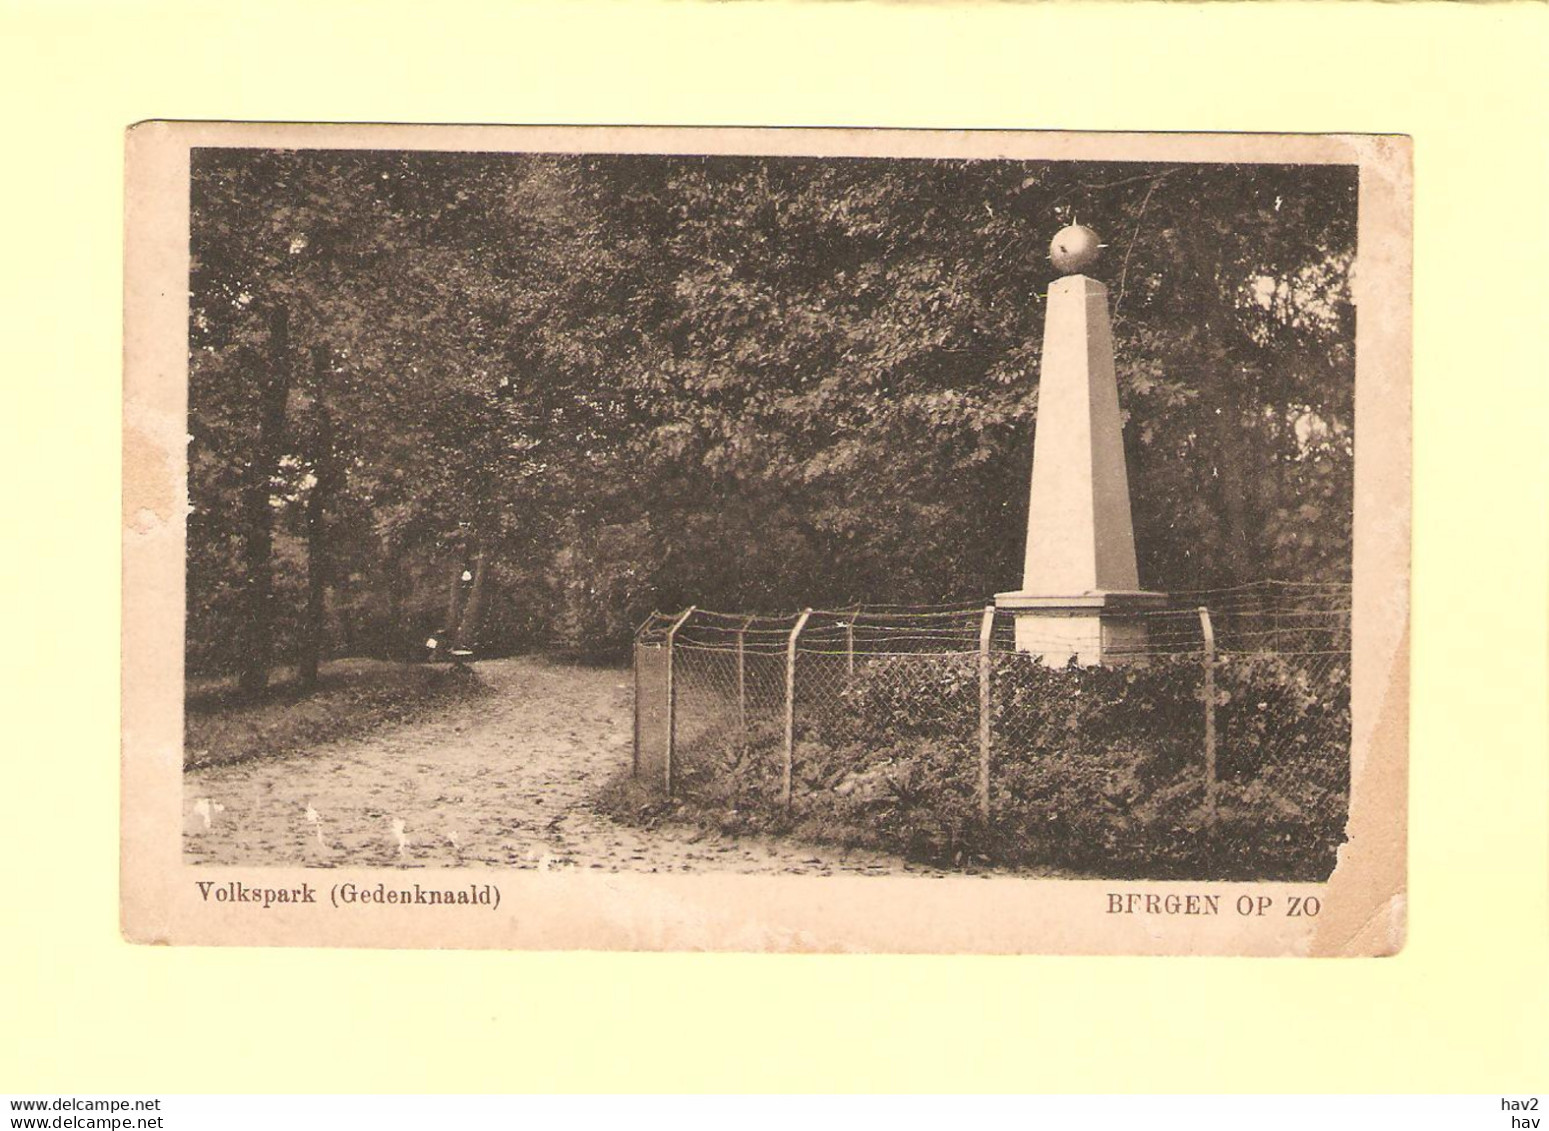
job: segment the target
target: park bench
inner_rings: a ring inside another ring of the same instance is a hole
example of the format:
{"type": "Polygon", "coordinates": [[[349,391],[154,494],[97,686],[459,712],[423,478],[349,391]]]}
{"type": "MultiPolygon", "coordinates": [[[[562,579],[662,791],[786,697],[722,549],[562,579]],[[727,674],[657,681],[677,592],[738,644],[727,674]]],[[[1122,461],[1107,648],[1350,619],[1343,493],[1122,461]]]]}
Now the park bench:
{"type": "Polygon", "coordinates": [[[470,665],[476,656],[472,648],[452,646],[443,649],[441,642],[445,634],[438,632],[430,636],[425,642],[422,655],[425,661],[433,663],[441,659],[451,663],[456,669],[466,671],[471,670],[470,665]]]}

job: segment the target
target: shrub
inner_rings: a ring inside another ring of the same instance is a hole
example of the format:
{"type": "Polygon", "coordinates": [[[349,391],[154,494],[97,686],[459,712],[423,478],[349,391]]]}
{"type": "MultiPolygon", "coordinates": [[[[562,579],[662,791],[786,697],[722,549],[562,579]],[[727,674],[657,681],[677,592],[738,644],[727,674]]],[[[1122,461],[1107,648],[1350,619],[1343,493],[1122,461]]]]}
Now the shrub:
{"type": "Polygon", "coordinates": [[[1204,685],[1198,656],[1166,656],[1122,666],[1050,668],[1021,653],[993,657],[991,822],[983,826],[977,805],[979,692],[977,655],[921,655],[865,658],[844,680],[819,670],[811,687],[834,690],[826,697],[800,696],[791,813],[780,804],[783,727],[764,719],[745,736],[717,723],[686,743],[679,778],[687,804],[732,831],[795,831],[816,839],[885,848],[939,864],[988,863],[1068,868],[1110,876],[1311,879],[1327,876],[1343,837],[1348,795],[1349,669],[1344,657],[1222,656],[1215,677],[1219,784],[1216,819],[1208,820],[1203,775],[1204,685]]]}

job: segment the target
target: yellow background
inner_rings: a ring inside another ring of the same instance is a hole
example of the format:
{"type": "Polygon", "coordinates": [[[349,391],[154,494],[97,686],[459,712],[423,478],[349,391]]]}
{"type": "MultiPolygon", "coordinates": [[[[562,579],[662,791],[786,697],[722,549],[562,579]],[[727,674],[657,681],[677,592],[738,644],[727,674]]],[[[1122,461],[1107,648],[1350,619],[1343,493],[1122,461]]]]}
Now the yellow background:
{"type": "Polygon", "coordinates": [[[4,94],[0,330],[5,506],[0,753],[0,1091],[71,1092],[706,1089],[1549,1091],[1549,707],[1546,703],[1549,377],[1544,351],[1549,43],[1546,7],[1400,4],[1028,5],[719,4],[36,3],[0,5],[0,94],[4,94]],[[254,119],[1400,132],[1415,136],[1417,201],[1411,922],[1408,948],[1390,960],[765,957],[131,948],[117,931],[118,434],[122,138],[125,125],[151,116],[254,119]]]}

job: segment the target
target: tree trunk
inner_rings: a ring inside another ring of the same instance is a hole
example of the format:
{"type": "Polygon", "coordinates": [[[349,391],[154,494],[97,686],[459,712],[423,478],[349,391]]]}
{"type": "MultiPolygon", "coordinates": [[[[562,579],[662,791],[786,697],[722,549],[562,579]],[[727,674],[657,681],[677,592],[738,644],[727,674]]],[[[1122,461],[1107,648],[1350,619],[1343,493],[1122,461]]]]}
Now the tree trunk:
{"type": "Polygon", "coordinates": [[[1241,413],[1236,397],[1229,394],[1221,400],[1214,418],[1217,466],[1219,471],[1217,489],[1221,520],[1221,548],[1227,567],[1226,575],[1213,583],[1219,585],[1235,585],[1256,579],[1247,513],[1246,492],[1255,481],[1256,469],[1250,459],[1242,432],[1241,413]]]}
{"type": "Polygon", "coordinates": [[[1220,545],[1226,568],[1218,561],[1210,571],[1218,578],[1212,585],[1236,585],[1259,579],[1247,511],[1248,494],[1261,478],[1260,465],[1244,434],[1246,417],[1243,363],[1232,346],[1231,328],[1237,315],[1223,289],[1219,267],[1199,258],[1202,248],[1196,243],[1194,258],[1204,297],[1206,340],[1202,361],[1216,370],[1213,414],[1215,449],[1218,473],[1217,492],[1222,535],[1220,545]]]}
{"type": "Polygon", "coordinates": [[[306,504],[307,573],[308,592],[299,661],[299,682],[303,690],[310,691],[316,688],[322,642],[326,579],[326,545],[323,492],[320,483],[313,485],[306,504]]]}
{"type": "Polygon", "coordinates": [[[253,457],[248,466],[243,491],[244,530],[243,545],[246,582],[243,604],[243,665],[239,679],[240,692],[246,696],[259,696],[267,687],[273,647],[272,536],[271,479],[276,472],[282,448],[286,405],[290,387],[288,310],[279,306],[270,314],[267,373],[260,376],[259,428],[253,457]]]}
{"type": "Polygon", "coordinates": [[[471,649],[476,641],[482,609],[486,569],[486,558],[483,550],[479,549],[474,556],[473,575],[469,596],[460,621],[455,630],[456,647],[471,649]]]}
{"type": "Polygon", "coordinates": [[[325,634],[326,592],[329,572],[326,509],[335,485],[336,472],[330,414],[324,398],[330,357],[327,347],[313,347],[312,354],[315,381],[314,402],[316,415],[311,463],[314,482],[307,498],[306,516],[308,593],[299,666],[299,680],[303,690],[315,690],[325,634]]]}
{"type": "Polygon", "coordinates": [[[407,637],[402,625],[403,615],[403,580],[404,567],[391,540],[384,540],[383,551],[386,571],[386,639],[381,642],[387,658],[394,660],[407,658],[409,650],[406,646],[407,637]]]}
{"type": "Polygon", "coordinates": [[[445,623],[442,630],[445,639],[440,641],[441,647],[450,648],[456,637],[461,603],[461,574],[465,570],[460,556],[454,565],[452,572],[445,623]]]}

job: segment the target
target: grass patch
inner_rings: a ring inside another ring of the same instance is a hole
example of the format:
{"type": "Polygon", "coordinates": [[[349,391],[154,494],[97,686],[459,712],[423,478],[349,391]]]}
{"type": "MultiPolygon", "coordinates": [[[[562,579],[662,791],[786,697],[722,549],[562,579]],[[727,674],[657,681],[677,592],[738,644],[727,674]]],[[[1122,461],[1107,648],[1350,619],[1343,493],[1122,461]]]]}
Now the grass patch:
{"type": "MultiPolygon", "coordinates": [[[[681,802],[669,800],[658,783],[649,782],[635,775],[627,766],[609,779],[592,799],[591,805],[594,810],[628,825],[644,828],[654,827],[664,820],[685,818],[681,802]]],[[[708,827],[709,822],[700,822],[708,827]]]]}
{"type": "Polygon", "coordinates": [[[392,725],[409,722],[446,707],[491,694],[475,673],[457,670],[448,665],[405,664],[351,657],[322,665],[317,687],[309,693],[301,691],[293,669],[282,670],[260,700],[243,699],[233,679],[189,679],[185,691],[184,768],[204,767],[305,752],[325,742],[362,735],[392,725]]]}
{"type": "MultiPolygon", "coordinates": [[[[782,836],[844,848],[864,848],[898,852],[901,847],[862,824],[833,819],[804,807],[788,814],[779,803],[772,788],[757,797],[729,790],[709,788],[686,789],[669,799],[660,780],[653,775],[636,777],[627,766],[608,781],[592,799],[593,809],[623,824],[648,830],[664,824],[675,824],[735,836],[782,836]]],[[[933,865],[941,863],[926,854],[904,852],[906,858],[933,865]]]]}

